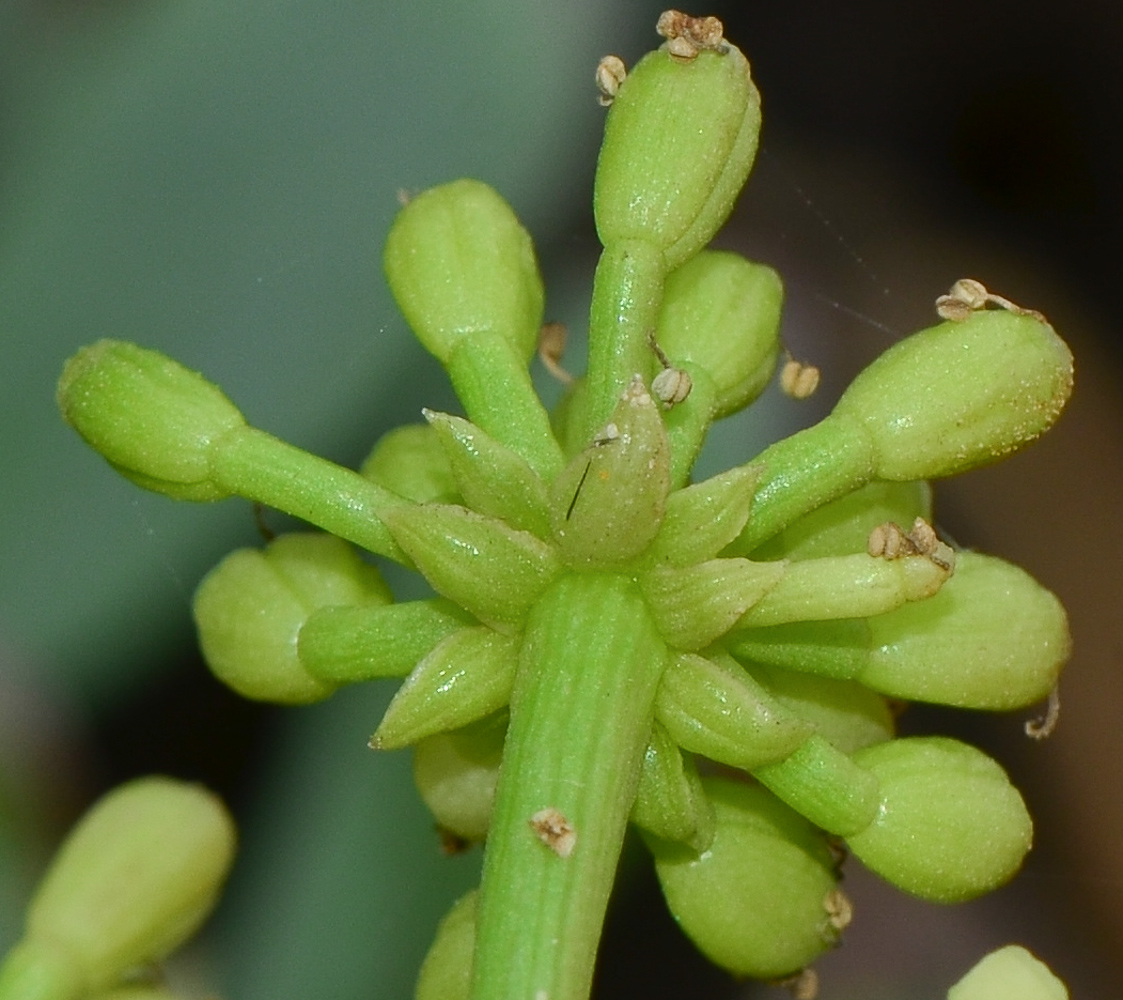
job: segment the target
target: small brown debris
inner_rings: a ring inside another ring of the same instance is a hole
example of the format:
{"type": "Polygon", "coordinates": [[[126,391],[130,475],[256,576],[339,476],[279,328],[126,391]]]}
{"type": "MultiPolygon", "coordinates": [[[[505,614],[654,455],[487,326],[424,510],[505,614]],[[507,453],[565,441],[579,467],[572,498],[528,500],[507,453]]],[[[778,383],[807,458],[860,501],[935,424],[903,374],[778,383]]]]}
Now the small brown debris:
{"type": "Polygon", "coordinates": [[[624,61],[615,55],[605,55],[599,62],[596,69],[595,78],[597,88],[599,92],[598,101],[602,106],[607,107],[613,103],[620,86],[625,80],[627,71],[624,61]]]}
{"type": "Polygon", "coordinates": [[[685,62],[693,60],[701,51],[725,52],[726,48],[724,41],[722,22],[714,16],[695,18],[675,10],[669,10],[661,13],[656,26],[656,32],[667,40],[666,48],[670,55],[677,60],[685,62]]]}
{"type": "Polygon", "coordinates": [[[559,857],[564,859],[570,857],[575,847],[577,836],[576,830],[562,812],[552,806],[536,812],[528,821],[536,836],[559,857]]]}
{"type": "Polygon", "coordinates": [[[571,384],[574,380],[573,376],[561,366],[560,362],[565,350],[567,335],[566,327],[561,322],[547,322],[542,327],[539,333],[537,348],[538,357],[548,372],[565,385],[571,384]]]}
{"type": "Polygon", "coordinates": [[[798,361],[789,355],[781,370],[779,383],[782,392],[789,397],[800,400],[810,397],[819,386],[821,371],[815,366],[798,361]]]}
{"type": "Polygon", "coordinates": [[[825,936],[833,941],[851,923],[853,916],[853,907],[851,901],[841,888],[836,887],[828,892],[824,900],[823,905],[826,915],[825,936]]]}
{"type": "Polygon", "coordinates": [[[948,294],[939,296],[936,301],[936,309],[939,316],[945,320],[960,321],[966,319],[974,312],[985,309],[989,304],[1019,315],[1029,316],[1041,322],[1047,322],[1043,314],[1035,310],[1024,308],[1001,296],[989,292],[983,284],[976,279],[964,278],[955,282],[948,294]]]}
{"type": "Polygon", "coordinates": [[[812,968],[805,968],[794,975],[778,982],[776,985],[786,988],[791,994],[793,1000],[816,1000],[819,988],[819,980],[817,972],[812,968]]]}
{"type": "Polygon", "coordinates": [[[908,556],[924,556],[943,569],[952,570],[955,562],[954,551],[949,545],[940,541],[933,527],[918,516],[907,534],[895,522],[886,522],[877,526],[871,531],[867,541],[867,552],[872,557],[892,560],[908,556]]]}
{"type": "Polygon", "coordinates": [[[1026,735],[1035,740],[1044,740],[1053,734],[1059,721],[1060,707],[1059,686],[1055,684],[1049,694],[1044,716],[1026,722],[1024,728],[1026,735]]]}
{"type": "Polygon", "coordinates": [[[693,386],[692,378],[687,371],[674,367],[655,339],[654,331],[648,331],[648,342],[660,363],[663,369],[653,380],[651,386],[651,394],[661,401],[665,409],[669,409],[689,396],[693,386]]]}

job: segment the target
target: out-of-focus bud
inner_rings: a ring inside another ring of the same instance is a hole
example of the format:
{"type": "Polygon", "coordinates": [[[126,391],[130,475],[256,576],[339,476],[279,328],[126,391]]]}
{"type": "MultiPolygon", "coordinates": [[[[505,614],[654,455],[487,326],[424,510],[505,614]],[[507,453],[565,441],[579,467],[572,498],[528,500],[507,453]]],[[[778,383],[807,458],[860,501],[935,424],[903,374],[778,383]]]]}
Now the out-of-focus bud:
{"type": "Polygon", "coordinates": [[[901,888],[924,899],[950,903],[974,898],[1003,884],[1015,874],[1032,842],[1032,822],[1021,797],[998,764],[977,749],[952,739],[937,737],[917,737],[893,740],[857,751],[852,757],[858,765],[875,773],[881,785],[882,803],[877,818],[864,831],[846,837],[851,851],[870,869],[901,888]]]}
{"type": "Polygon", "coordinates": [[[947,1000],[1039,1000],[1069,1000],[1069,993],[1063,982],[1042,962],[1022,946],[1008,945],[986,955],[957,983],[948,990],[947,1000]]]}
{"type": "Polygon", "coordinates": [[[472,890],[457,901],[439,924],[436,937],[427,954],[421,968],[415,994],[415,1000],[469,1000],[475,936],[475,918],[478,890],[472,890]]]}
{"type": "Polygon", "coordinates": [[[389,233],[384,252],[384,266],[389,285],[402,312],[424,347],[445,364],[461,341],[481,332],[499,334],[526,363],[534,353],[543,313],[544,293],[530,236],[502,197],[483,182],[463,178],[428,190],[411,199],[399,213],[389,233]]]}
{"type": "Polygon", "coordinates": [[[299,633],[305,622],[318,608],[336,605],[387,605],[393,597],[375,568],[363,562],[349,544],[333,536],[308,533],[280,536],[264,550],[242,549],[231,553],[204,578],[196,592],[193,606],[204,657],[217,678],[248,698],[291,704],[309,703],[329,696],[339,685],[313,675],[302,665],[298,650],[299,633]]]}
{"type": "Polygon", "coordinates": [[[834,858],[823,834],[761,787],[710,778],[702,782],[716,812],[716,831],[710,848],[700,855],[680,846],[653,842],[656,870],[671,913],[704,955],[736,975],[773,980],[797,972],[835,944],[848,917],[849,907],[837,887],[834,858]]]}
{"type": "Polygon", "coordinates": [[[598,233],[604,246],[634,240],[658,247],[668,270],[679,266],[705,246],[724,222],[747,177],[755,155],[761,119],[759,95],[751,79],[748,62],[736,47],[723,42],[688,59],[675,58],[666,45],[644,57],[628,74],[618,90],[608,114],[596,175],[594,204],[598,233]]]}
{"type": "Polygon", "coordinates": [[[159,960],[190,937],[212,909],[234,856],[235,830],[229,815],[215,796],[199,786],[160,777],[133,780],[104,796],[79,822],[60,849],[29,907],[25,936],[0,967],[1,1000],[69,1000],[113,986],[134,967],[159,960]]]}
{"type": "Polygon", "coordinates": [[[57,400],[65,419],[121,473],[143,487],[179,499],[206,501],[226,498],[230,492],[213,479],[210,462],[212,444],[231,429],[245,425],[241,412],[213,383],[160,353],[123,341],[102,340],[79,351],[66,363],[58,385],[57,400]]]}

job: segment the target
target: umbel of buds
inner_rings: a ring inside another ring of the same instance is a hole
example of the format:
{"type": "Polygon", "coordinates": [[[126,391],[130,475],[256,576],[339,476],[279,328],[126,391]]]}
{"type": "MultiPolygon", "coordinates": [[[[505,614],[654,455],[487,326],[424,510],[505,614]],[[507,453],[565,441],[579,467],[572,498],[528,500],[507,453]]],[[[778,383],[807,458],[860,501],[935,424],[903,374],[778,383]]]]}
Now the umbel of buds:
{"type": "MultiPolygon", "coordinates": [[[[118,469],[140,484],[181,499],[211,500],[235,494],[284,509],[321,528],[227,556],[200,585],[194,606],[205,655],[217,676],[248,697],[284,703],[315,702],[346,685],[389,676],[405,679],[369,742],[380,751],[414,745],[416,784],[447,836],[485,842],[482,883],[443,920],[417,986],[421,1000],[585,999],[620,849],[629,823],[644,835],[672,914],[704,954],[733,972],[772,980],[801,973],[846,930],[852,909],[840,885],[839,842],[873,871],[921,899],[968,900],[1009,880],[1032,843],[1032,826],[1022,799],[997,763],[967,744],[939,737],[897,739],[887,696],[1004,711],[1051,698],[1070,647],[1066,616],[1057,598],[1021,570],[990,556],[956,550],[936,536],[927,481],[997,460],[1035,440],[1056,421],[1072,389],[1072,356],[1045,319],[965,279],[940,300],[941,322],[899,342],[855,379],[826,419],[713,478],[692,482],[691,471],[711,423],[750,404],[773,378],[780,356],[781,281],[772,268],[705,246],[727,216],[753,161],[761,112],[747,62],[714,20],[668,12],[659,22],[665,43],[626,73],[620,60],[602,62],[598,80],[609,107],[593,211],[603,248],[592,291],[588,368],[552,415],[539,400],[528,370],[542,326],[543,289],[529,236],[497,192],[477,181],[456,180],[420,194],[404,206],[387,239],[383,265],[393,294],[420,340],[446,368],[467,416],[424,411],[425,422],[385,434],[356,473],[310,455],[251,427],[218,389],[161,354],[104,340],[68,362],[58,393],[65,418],[118,469]],[[356,546],[422,574],[433,596],[399,602],[356,546]]],[[[45,962],[59,982],[119,967],[116,944],[45,962]]],[[[815,370],[791,361],[781,382],[798,399],[814,389],[815,370]]],[[[557,371],[559,331],[549,327],[540,350],[557,371]]],[[[168,943],[156,933],[135,951],[155,954],[168,943]]],[[[49,947],[32,932],[26,955],[49,947]]],[[[37,1000],[67,1000],[61,985],[37,1000]]]]}

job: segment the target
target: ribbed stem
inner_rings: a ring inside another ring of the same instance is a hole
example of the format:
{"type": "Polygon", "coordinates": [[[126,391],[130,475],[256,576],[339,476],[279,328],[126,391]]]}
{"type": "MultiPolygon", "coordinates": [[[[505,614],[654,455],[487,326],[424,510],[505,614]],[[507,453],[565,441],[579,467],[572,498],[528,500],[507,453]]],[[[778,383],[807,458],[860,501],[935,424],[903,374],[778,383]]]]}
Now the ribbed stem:
{"type": "Polygon", "coordinates": [[[584,1000],[588,996],[599,937],[627,821],[635,796],[643,753],[652,731],[655,694],[667,652],[635,583],[624,576],[588,573],[563,575],[536,604],[528,622],[511,703],[511,718],[487,844],[479,907],[471,1000],[584,1000]],[[550,823],[557,830],[572,830],[572,842],[564,832],[551,842],[550,823]]]}

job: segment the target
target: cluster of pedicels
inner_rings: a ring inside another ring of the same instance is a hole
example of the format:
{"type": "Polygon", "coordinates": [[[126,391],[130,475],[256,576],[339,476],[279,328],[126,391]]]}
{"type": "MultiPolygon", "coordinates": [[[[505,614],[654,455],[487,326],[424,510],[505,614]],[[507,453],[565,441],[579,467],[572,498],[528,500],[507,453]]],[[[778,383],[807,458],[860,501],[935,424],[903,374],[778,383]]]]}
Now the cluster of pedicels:
{"type": "MultiPolygon", "coordinates": [[[[720,22],[667,12],[658,26],[667,41],[628,72],[611,56],[596,74],[609,113],[596,174],[595,219],[604,250],[594,278],[587,372],[549,415],[527,373],[536,348],[558,369],[557,327],[543,327],[543,289],[530,239],[500,195],[479,181],[457,180],[409,199],[389,233],[383,262],[392,293],[419,340],[447,369],[467,417],[424,411],[425,423],[387,433],[357,473],[321,460],[251,427],[218,388],[164,356],[126,342],[100,341],[68,361],[58,392],[65,418],[128,479],[178,499],[215,500],[235,494],[290,512],[321,528],[230,554],[200,585],[194,605],[206,660],[223,681],[250,698],[293,704],[322,700],[342,685],[383,677],[406,678],[370,741],[379,750],[414,746],[416,782],[442,828],[457,839],[486,841],[482,884],[444,920],[417,985],[422,1000],[579,1000],[587,996],[604,912],[627,824],[643,832],[672,914],[705,955],[735,974],[775,980],[799,974],[836,942],[851,913],[838,879],[846,852],[906,891],[940,903],[969,899],[1008,880],[1031,845],[1031,821],[1021,798],[994,760],[956,739],[895,737],[890,699],[913,699],[978,709],[1015,710],[1050,696],[1070,645],[1064,611],[1055,598],[1016,566],[942,543],[932,528],[928,481],[995,460],[1034,440],[1055,421],[1071,390],[1071,354],[1044,319],[964,280],[937,303],[943,321],[896,344],[854,380],[828,417],[717,477],[692,483],[689,474],[710,423],[755,400],[778,367],[781,283],[771,268],[704,247],[726,218],[754,160],[761,110],[745,57],[722,37],[720,22]],[[436,594],[399,603],[359,548],[418,570],[436,594]]],[[[73,951],[59,967],[81,980],[85,941],[31,923],[25,948],[73,951]]],[[[815,372],[788,363],[783,384],[797,396],[811,391],[815,372]]],[[[35,994],[53,1000],[92,994],[113,980],[90,972],[81,989],[35,994]]]]}

